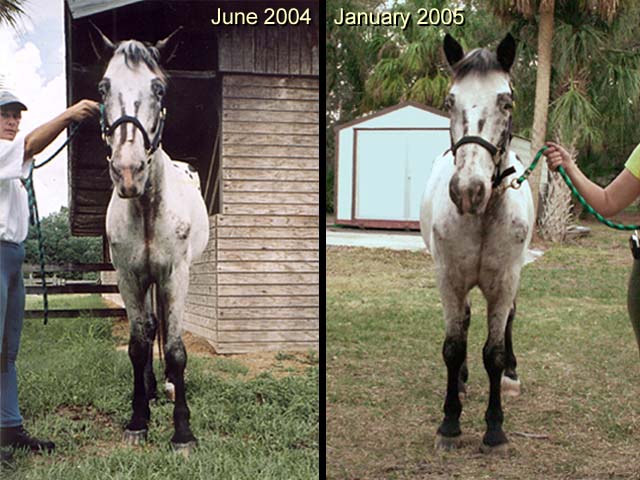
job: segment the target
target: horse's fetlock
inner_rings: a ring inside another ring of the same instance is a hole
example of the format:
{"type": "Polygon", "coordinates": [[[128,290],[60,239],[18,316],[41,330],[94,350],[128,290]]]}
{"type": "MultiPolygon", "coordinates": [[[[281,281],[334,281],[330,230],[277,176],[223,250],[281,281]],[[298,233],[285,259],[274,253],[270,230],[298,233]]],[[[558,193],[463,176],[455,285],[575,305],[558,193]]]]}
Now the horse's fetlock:
{"type": "Polygon", "coordinates": [[[461,433],[460,424],[458,418],[446,417],[438,428],[437,433],[445,437],[456,437],[462,434],[461,433]]]}

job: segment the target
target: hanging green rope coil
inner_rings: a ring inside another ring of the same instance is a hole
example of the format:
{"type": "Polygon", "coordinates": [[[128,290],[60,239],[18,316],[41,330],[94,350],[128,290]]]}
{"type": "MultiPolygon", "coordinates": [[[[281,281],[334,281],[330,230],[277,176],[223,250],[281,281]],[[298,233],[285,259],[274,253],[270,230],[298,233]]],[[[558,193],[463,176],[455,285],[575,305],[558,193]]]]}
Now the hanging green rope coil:
{"type": "Polygon", "coordinates": [[[38,249],[43,292],[44,312],[44,323],[47,324],[48,320],[48,300],[46,284],[45,265],[45,256],[43,240],[38,210],[33,183],[33,174],[34,166],[32,162],[28,177],[21,180],[26,189],[28,194],[28,198],[30,217],[30,223],[36,227],[36,231],[38,242],[38,249]]]}
{"type": "Polygon", "coordinates": [[[45,258],[44,245],[40,221],[33,182],[33,173],[34,169],[41,168],[55,158],[70,142],[76,135],[80,127],[79,123],[73,122],[70,129],[69,135],[65,141],[49,158],[38,164],[32,163],[28,177],[21,180],[28,194],[28,198],[30,217],[30,223],[36,227],[36,231],[38,242],[38,249],[43,292],[44,320],[45,326],[48,322],[48,298],[46,282],[45,265],[45,258]]]}

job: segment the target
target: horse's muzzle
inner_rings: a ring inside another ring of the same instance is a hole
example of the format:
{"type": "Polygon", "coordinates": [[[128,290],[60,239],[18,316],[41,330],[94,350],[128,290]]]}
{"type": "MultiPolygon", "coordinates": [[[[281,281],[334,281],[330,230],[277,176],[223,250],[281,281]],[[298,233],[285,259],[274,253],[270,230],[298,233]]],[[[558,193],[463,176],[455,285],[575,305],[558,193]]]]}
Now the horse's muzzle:
{"type": "Polygon", "coordinates": [[[486,197],[487,189],[482,181],[478,179],[472,179],[466,182],[462,183],[459,176],[456,173],[452,178],[449,185],[449,194],[452,201],[456,206],[459,214],[463,215],[467,213],[474,214],[479,214],[483,213],[486,206],[487,201],[486,197]]]}
{"type": "Polygon", "coordinates": [[[135,198],[143,194],[145,184],[143,172],[138,172],[133,169],[128,167],[122,168],[115,167],[112,162],[110,170],[112,180],[116,191],[119,197],[124,198],[135,198]]]}

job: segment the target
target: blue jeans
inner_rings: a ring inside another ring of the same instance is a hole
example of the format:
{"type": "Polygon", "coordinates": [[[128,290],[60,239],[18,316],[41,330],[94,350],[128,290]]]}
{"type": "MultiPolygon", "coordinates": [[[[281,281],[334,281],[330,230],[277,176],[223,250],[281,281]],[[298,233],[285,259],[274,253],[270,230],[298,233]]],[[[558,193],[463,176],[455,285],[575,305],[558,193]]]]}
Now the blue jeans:
{"type": "Polygon", "coordinates": [[[0,427],[13,427],[23,424],[18,404],[17,377],[15,364],[19,348],[21,333],[23,325],[25,301],[25,291],[22,270],[22,265],[25,256],[24,245],[0,240],[0,332],[2,340],[0,344],[0,427]]]}

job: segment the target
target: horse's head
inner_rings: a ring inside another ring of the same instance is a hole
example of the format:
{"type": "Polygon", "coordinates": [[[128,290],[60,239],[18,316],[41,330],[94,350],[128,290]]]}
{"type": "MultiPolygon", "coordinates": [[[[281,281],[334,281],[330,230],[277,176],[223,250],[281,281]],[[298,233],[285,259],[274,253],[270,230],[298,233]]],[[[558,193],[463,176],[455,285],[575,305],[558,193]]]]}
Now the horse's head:
{"type": "Polygon", "coordinates": [[[128,40],[114,44],[98,29],[102,43],[100,50],[111,55],[106,71],[98,87],[104,105],[101,118],[103,139],[108,145],[111,151],[109,159],[110,175],[118,195],[124,198],[135,198],[144,193],[149,177],[149,166],[155,152],[160,145],[165,112],[163,104],[167,83],[166,77],[159,64],[160,58],[169,41],[177,31],[165,39],[152,46],[135,40],[128,40]]]}
{"type": "Polygon", "coordinates": [[[509,72],[515,57],[515,41],[509,33],[499,45],[495,53],[484,49],[475,49],[465,55],[461,46],[448,33],[444,40],[444,49],[447,60],[453,70],[453,81],[451,89],[445,101],[445,106],[450,112],[450,132],[455,165],[455,172],[450,182],[449,193],[460,214],[482,214],[486,208],[495,182],[500,180],[500,169],[507,156],[511,135],[512,101],[512,91],[509,80],[509,72]]]}

